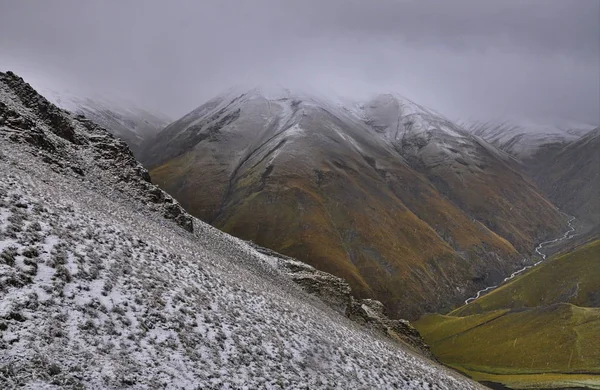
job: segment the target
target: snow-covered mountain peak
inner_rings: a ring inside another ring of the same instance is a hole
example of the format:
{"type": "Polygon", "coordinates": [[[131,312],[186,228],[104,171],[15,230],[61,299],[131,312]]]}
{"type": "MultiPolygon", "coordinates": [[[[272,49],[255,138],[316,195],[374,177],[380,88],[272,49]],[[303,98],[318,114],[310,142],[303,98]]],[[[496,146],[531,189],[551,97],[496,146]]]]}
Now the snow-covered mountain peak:
{"type": "Polygon", "coordinates": [[[247,93],[248,97],[261,97],[271,101],[278,100],[288,99],[301,96],[305,94],[291,89],[280,84],[274,83],[264,83],[255,86],[249,89],[247,93]]]}
{"type": "Polygon", "coordinates": [[[435,111],[418,104],[400,94],[391,92],[378,95],[364,105],[373,108],[384,106],[388,106],[397,109],[401,115],[405,116],[412,115],[422,115],[443,117],[441,114],[435,111]]]}
{"type": "Polygon", "coordinates": [[[471,133],[482,138],[496,147],[509,153],[519,158],[527,158],[531,156],[544,145],[568,142],[573,141],[593,130],[595,126],[583,123],[571,121],[558,121],[555,123],[538,123],[529,121],[517,120],[508,120],[504,121],[473,122],[462,125],[471,133]]]}
{"type": "Polygon", "coordinates": [[[32,85],[40,94],[59,107],[74,112],[76,112],[83,107],[91,109],[103,109],[136,115],[142,113],[151,115],[163,122],[167,123],[173,120],[169,116],[158,110],[151,110],[140,107],[138,103],[120,96],[107,97],[96,93],[91,93],[71,88],[60,88],[36,85],[32,85]]]}
{"type": "Polygon", "coordinates": [[[245,85],[237,85],[228,89],[215,97],[224,100],[242,99],[246,100],[259,99],[264,99],[272,102],[277,101],[295,100],[304,101],[320,101],[327,100],[319,92],[303,87],[296,87],[273,82],[266,82],[262,83],[245,85]]]}
{"type": "Polygon", "coordinates": [[[362,105],[363,116],[368,124],[390,141],[394,142],[407,137],[424,137],[431,140],[434,134],[440,135],[446,138],[453,138],[458,139],[467,138],[468,134],[439,113],[418,104],[396,93],[386,93],[377,96],[362,105]]]}

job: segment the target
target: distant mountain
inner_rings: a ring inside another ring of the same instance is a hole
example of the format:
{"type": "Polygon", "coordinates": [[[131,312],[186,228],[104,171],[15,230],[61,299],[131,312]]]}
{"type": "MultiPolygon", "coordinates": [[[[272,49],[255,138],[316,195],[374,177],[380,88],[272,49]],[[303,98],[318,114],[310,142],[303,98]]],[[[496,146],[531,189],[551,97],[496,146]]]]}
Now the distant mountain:
{"type": "Polygon", "coordinates": [[[107,129],[114,135],[124,140],[137,156],[141,150],[141,146],[144,141],[154,137],[172,121],[169,117],[162,113],[155,111],[151,111],[138,107],[135,103],[108,99],[100,97],[91,97],[66,91],[62,92],[42,87],[40,91],[45,97],[58,106],[76,114],[82,115],[107,129]]]}
{"type": "Polygon", "coordinates": [[[559,254],[480,298],[446,315],[433,314],[424,316],[415,325],[431,346],[434,353],[441,361],[480,381],[499,382],[512,388],[597,388],[600,383],[600,351],[597,347],[600,342],[600,238],[565,253],[559,254]]]}
{"type": "Polygon", "coordinates": [[[583,135],[594,129],[595,126],[581,123],[565,123],[558,125],[520,124],[508,122],[476,122],[463,125],[467,130],[473,134],[482,138],[502,150],[520,159],[525,159],[529,158],[545,145],[552,144],[569,142],[577,139],[583,135]]]}
{"type": "Polygon", "coordinates": [[[214,98],[168,126],[151,141],[141,155],[142,162],[151,169],[152,179],[182,203],[192,214],[232,234],[291,256],[348,280],[359,297],[380,299],[392,314],[415,318],[423,312],[446,309],[458,304],[470,293],[497,281],[522,264],[523,258],[540,238],[556,235],[565,223],[563,217],[514,166],[514,158],[468,133],[441,116],[397,95],[381,95],[368,102],[340,105],[318,96],[288,90],[261,88],[241,91],[233,90],[214,98]]]}
{"type": "Polygon", "coordinates": [[[577,217],[584,226],[585,230],[590,230],[600,235],[600,128],[596,128],[575,141],[545,146],[525,162],[528,172],[538,185],[556,205],[566,212],[577,217]]]}
{"type": "Polygon", "coordinates": [[[556,226],[556,209],[541,195],[535,185],[520,171],[518,163],[512,156],[495,148],[438,114],[422,107],[404,98],[388,94],[383,95],[363,105],[367,123],[395,149],[408,163],[412,168],[425,175],[441,193],[468,214],[508,240],[521,252],[528,252],[537,236],[536,230],[543,226],[556,226]],[[539,208],[553,209],[546,219],[532,211],[539,208]]]}
{"type": "Polygon", "coordinates": [[[54,106],[13,73],[0,73],[0,350],[0,388],[180,388],[184,389],[235,388],[393,388],[413,389],[432,388],[476,390],[481,386],[419,355],[416,349],[408,350],[408,340],[419,344],[419,335],[407,322],[385,319],[379,302],[351,300],[346,282],[294,260],[244,242],[219,231],[190,216],[175,200],[151,183],[147,172],[135,159],[124,143],[90,120],[71,114],[54,106]],[[362,318],[369,331],[347,319],[362,318]]]}

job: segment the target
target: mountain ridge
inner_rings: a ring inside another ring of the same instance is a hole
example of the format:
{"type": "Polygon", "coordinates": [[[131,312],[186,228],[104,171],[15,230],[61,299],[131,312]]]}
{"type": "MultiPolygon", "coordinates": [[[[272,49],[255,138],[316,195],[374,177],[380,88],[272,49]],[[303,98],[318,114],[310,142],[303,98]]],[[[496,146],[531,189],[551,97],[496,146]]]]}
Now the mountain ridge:
{"type": "Polygon", "coordinates": [[[507,152],[521,160],[525,160],[532,157],[535,153],[546,145],[550,144],[565,143],[574,141],[593,130],[596,126],[580,123],[566,123],[559,125],[544,125],[513,122],[509,121],[499,122],[491,121],[485,122],[477,121],[475,122],[465,123],[464,127],[473,134],[479,136],[500,149],[507,152]]]}
{"type": "Polygon", "coordinates": [[[600,235],[600,200],[598,196],[600,192],[600,175],[598,171],[600,164],[600,129],[598,127],[579,138],[568,143],[550,144],[541,149],[526,162],[526,167],[529,174],[538,185],[557,206],[579,219],[581,233],[592,238],[600,235]]]}
{"type": "Polygon", "coordinates": [[[155,138],[142,155],[142,162],[150,168],[153,179],[182,203],[191,213],[232,234],[299,259],[348,280],[359,297],[381,299],[391,312],[416,317],[420,312],[446,306],[442,301],[459,303],[463,294],[511,272],[525,261],[518,253],[532,251],[535,242],[558,231],[565,222],[557,210],[538,193],[535,186],[514,169],[512,157],[484,146],[476,138],[429,110],[421,112],[416,105],[406,103],[412,111],[408,116],[397,115],[401,105],[397,102],[382,108],[377,101],[344,109],[334,102],[322,103],[320,98],[303,99],[292,94],[272,100],[255,92],[216,97],[171,124],[155,138]],[[502,180],[516,191],[506,192],[495,180],[502,180]],[[401,127],[403,138],[386,130],[401,127]],[[475,191],[481,191],[481,200],[475,199],[475,191]],[[523,209],[513,210],[513,204],[521,205],[523,209]],[[449,295],[436,300],[431,296],[449,295]]]}

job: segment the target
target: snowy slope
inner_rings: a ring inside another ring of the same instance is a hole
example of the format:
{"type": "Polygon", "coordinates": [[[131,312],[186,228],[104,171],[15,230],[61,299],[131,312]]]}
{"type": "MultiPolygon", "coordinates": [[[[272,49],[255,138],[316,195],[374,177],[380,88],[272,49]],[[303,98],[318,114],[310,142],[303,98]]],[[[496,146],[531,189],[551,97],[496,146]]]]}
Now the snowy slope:
{"type": "MultiPolygon", "coordinates": [[[[330,130],[335,131],[336,137],[355,145],[361,141],[365,143],[381,143],[371,134],[371,130],[355,112],[351,112],[327,99],[301,91],[288,89],[277,85],[262,85],[248,89],[235,87],[210,100],[168,126],[157,136],[143,152],[141,160],[149,167],[155,166],[194,148],[198,143],[204,140],[227,141],[228,152],[234,157],[231,161],[238,162],[247,158],[247,154],[263,144],[273,144],[288,136],[292,142],[314,132],[318,142],[330,130]],[[329,123],[319,130],[300,126],[300,122],[316,115],[329,123]],[[342,120],[345,129],[360,129],[349,137],[339,130],[340,123],[334,122],[326,114],[342,120]]],[[[270,148],[262,146],[265,150],[270,148]]]]}
{"type": "Polygon", "coordinates": [[[59,91],[43,87],[37,89],[40,94],[56,105],[76,114],[80,114],[109,130],[112,134],[124,140],[137,156],[143,142],[153,137],[172,121],[168,116],[157,111],[149,111],[141,108],[132,102],[95,96],[86,96],[85,94],[68,91],[59,91]]]}
{"type": "Polygon", "coordinates": [[[525,159],[534,155],[542,146],[557,143],[563,143],[573,141],[592,130],[595,126],[579,123],[564,123],[560,125],[543,125],[531,123],[520,123],[502,122],[498,123],[492,122],[476,122],[463,125],[471,133],[484,139],[498,148],[505,151],[510,154],[521,159],[525,159]]]}
{"type": "Polygon", "coordinates": [[[397,343],[366,331],[302,291],[272,267],[273,259],[243,242],[194,219],[192,230],[185,222],[189,217],[170,198],[147,181],[147,175],[121,144],[101,128],[55,109],[12,73],[0,74],[0,297],[0,388],[200,388],[251,389],[340,388],[474,389],[480,386],[453,372],[402,349],[397,343]]]}
{"type": "Polygon", "coordinates": [[[360,104],[361,116],[367,124],[376,130],[377,134],[388,142],[404,157],[410,159],[412,163],[428,168],[440,165],[452,165],[459,167],[467,164],[473,166],[484,165],[490,161],[490,157],[500,163],[511,163],[511,157],[505,153],[485,145],[459,125],[454,123],[435,111],[415,103],[399,94],[390,93],[379,95],[368,101],[360,104]]]}

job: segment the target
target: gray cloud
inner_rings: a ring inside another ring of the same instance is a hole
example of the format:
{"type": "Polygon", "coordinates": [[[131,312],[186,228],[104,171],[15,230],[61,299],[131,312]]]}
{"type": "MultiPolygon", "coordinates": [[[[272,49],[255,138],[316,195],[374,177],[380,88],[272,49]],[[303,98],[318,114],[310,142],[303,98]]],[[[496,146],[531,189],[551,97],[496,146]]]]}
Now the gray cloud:
{"type": "Polygon", "coordinates": [[[301,1],[256,0],[242,1],[158,1],[60,0],[33,2],[17,0],[0,0],[0,68],[12,69],[33,81],[93,91],[109,96],[126,97],[177,117],[234,84],[273,81],[292,86],[311,86],[325,93],[364,97],[377,92],[395,91],[455,118],[521,117],[536,120],[563,118],[595,123],[600,122],[600,2],[596,0],[412,1],[305,0],[301,1]]]}

